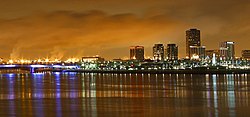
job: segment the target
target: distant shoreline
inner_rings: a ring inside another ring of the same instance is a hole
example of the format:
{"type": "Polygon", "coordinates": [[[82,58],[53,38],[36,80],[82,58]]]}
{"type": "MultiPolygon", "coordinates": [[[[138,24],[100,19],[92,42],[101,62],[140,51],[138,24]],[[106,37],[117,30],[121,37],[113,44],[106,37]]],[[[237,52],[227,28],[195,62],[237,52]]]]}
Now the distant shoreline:
{"type": "Polygon", "coordinates": [[[52,70],[52,72],[72,72],[89,73],[117,73],[121,74],[134,73],[142,73],[159,74],[247,74],[249,73],[250,75],[250,69],[194,69],[196,70],[193,69],[189,70],[52,70]]]}

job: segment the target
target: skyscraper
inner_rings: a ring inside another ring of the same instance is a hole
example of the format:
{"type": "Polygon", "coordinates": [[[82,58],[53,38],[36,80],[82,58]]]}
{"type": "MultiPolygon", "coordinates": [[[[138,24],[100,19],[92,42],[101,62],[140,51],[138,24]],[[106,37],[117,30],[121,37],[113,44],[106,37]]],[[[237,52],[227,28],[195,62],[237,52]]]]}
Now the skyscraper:
{"type": "Polygon", "coordinates": [[[234,42],[228,41],[224,41],[226,42],[221,42],[220,45],[220,57],[225,60],[234,60],[235,56],[234,42]]]}
{"type": "Polygon", "coordinates": [[[140,61],[144,60],[144,47],[142,46],[131,46],[130,49],[130,59],[133,60],[140,60],[140,61]]]}
{"type": "Polygon", "coordinates": [[[167,53],[166,51],[167,56],[166,54],[168,60],[178,60],[178,46],[175,44],[167,44],[167,50],[166,48],[167,53]]]}
{"type": "Polygon", "coordinates": [[[153,47],[153,57],[155,61],[164,61],[164,45],[162,44],[155,44],[153,47]]]}
{"type": "Polygon", "coordinates": [[[190,58],[191,58],[192,55],[190,53],[190,46],[201,46],[200,34],[200,30],[194,29],[190,29],[186,31],[186,56],[190,58]]]}

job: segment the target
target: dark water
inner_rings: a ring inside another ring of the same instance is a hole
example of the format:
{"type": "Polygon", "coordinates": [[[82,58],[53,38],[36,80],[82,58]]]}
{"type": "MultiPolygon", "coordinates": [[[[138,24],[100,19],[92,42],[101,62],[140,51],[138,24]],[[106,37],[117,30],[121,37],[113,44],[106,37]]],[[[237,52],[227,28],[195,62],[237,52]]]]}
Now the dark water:
{"type": "Polygon", "coordinates": [[[250,75],[246,74],[240,74],[210,75],[158,74],[115,74],[75,73],[51,73],[27,74],[0,74],[0,116],[19,116],[23,117],[34,116],[39,116],[43,117],[52,116],[69,116],[73,117],[88,116],[140,116],[138,117],[145,116],[198,116],[196,117],[207,116],[211,117],[218,116],[238,116],[242,117],[250,115],[250,93],[249,95],[250,87],[250,75]]]}

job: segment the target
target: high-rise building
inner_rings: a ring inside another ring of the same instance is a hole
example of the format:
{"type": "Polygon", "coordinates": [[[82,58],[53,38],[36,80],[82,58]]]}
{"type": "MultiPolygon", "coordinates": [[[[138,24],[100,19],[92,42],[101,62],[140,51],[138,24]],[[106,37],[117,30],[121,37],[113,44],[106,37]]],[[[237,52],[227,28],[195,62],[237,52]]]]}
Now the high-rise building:
{"type": "Polygon", "coordinates": [[[234,42],[228,41],[224,41],[226,42],[221,42],[220,45],[220,57],[225,60],[234,60],[235,56],[234,42]]]}
{"type": "Polygon", "coordinates": [[[219,50],[219,55],[221,59],[226,60],[228,55],[228,48],[220,47],[219,50]]]}
{"type": "Polygon", "coordinates": [[[206,54],[205,49],[207,47],[203,46],[190,46],[190,59],[205,59],[205,52],[206,54]]]}
{"type": "Polygon", "coordinates": [[[250,50],[242,50],[241,55],[242,53],[242,58],[245,59],[250,59],[250,50]]]}
{"type": "Polygon", "coordinates": [[[144,47],[142,46],[131,46],[130,49],[130,59],[133,60],[140,60],[140,61],[144,60],[144,47]]]}
{"type": "Polygon", "coordinates": [[[175,44],[167,44],[167,50],[166,48],[167,53],[166,51],[166,56],[168,60],[178,60],[178,46],[175,44]]]}
{"type": "Polygon", "coordinates": [[[155,61],[164,61],[164,57],[165,59],[164,54],[164,45],[162,44],[155,44],[153,47],[153,57],[155,61]]]}
{"type": "Polygon", "coordinates": [[[190,53],[190,46],[201,46],[200,34],[200,30],[194,29],[190,29],[186,31],[186,56],[190,58],[191,58],[192,55],[190,53]]]}

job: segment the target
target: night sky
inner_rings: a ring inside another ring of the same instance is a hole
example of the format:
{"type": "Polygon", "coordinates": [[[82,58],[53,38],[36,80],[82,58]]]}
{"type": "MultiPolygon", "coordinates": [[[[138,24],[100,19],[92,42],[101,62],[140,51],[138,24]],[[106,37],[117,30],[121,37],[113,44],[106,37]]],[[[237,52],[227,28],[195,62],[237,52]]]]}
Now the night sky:
{"type": "Polygon", "coordinates": [[[202,45],[205,45],[209,49],[218,49],[219,42],[224,41],[235,41],[236,55],[240,56],[242,49],[250,49],[250,0],[39,0],[0,0],[0,48],[0,57],[5,59],[26,58],[34,59],[42,57],[58,58],[77,57],[99,55],[108,59],[129,57],[129,46],[136,45],[141,45],[145,46],[145,50],[146,56],[152,56],[152,46],[156,43],[176,43],[179,47],[179,56],[184,58],[185,52],[185,30],[192,28],[197,28],[201,30],[202,45]]]}

